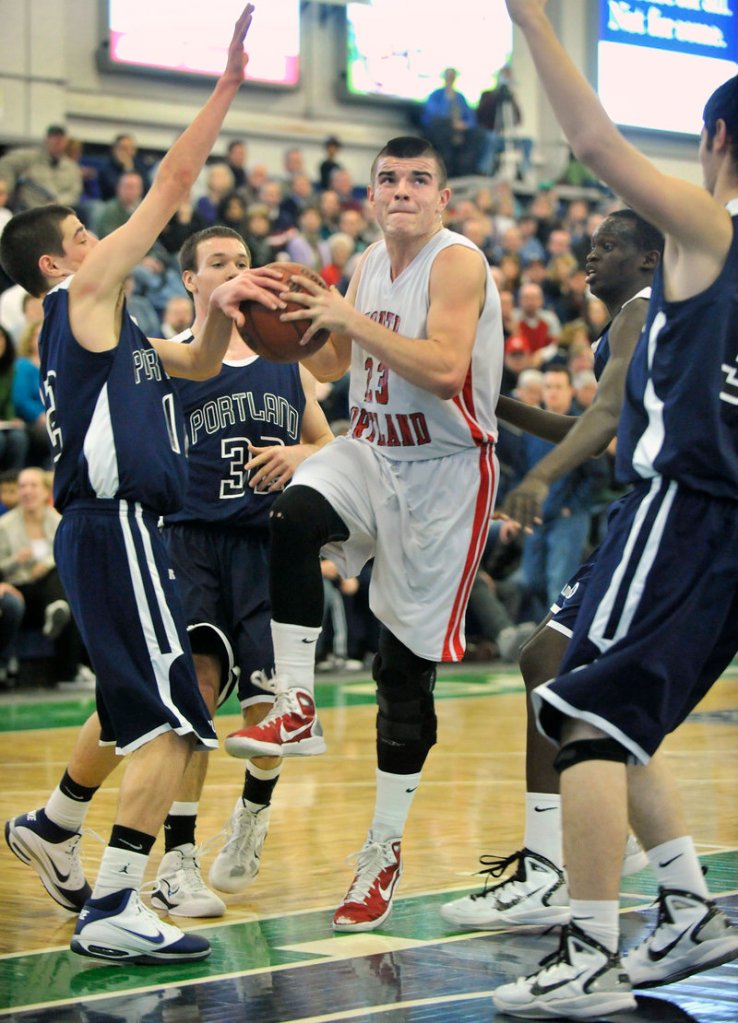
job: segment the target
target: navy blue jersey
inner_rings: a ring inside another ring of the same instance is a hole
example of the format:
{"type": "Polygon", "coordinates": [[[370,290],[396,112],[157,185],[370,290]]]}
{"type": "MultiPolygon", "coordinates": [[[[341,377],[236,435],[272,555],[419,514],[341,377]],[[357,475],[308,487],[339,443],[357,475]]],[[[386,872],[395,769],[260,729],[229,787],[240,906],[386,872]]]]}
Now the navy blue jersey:
{"type": "MultiPolygon", "coordinates": [[[[610,320],[592,346],[594,354],[594,362],[593,371],[598,382],[601,379],[611,354],[609,339],[610,330],[614,321],[610,320]]],[[[625,302],[620,311],[631,302],[637,299],[643,298],[649,300],[652,292],[651,286],[644,288],[625,302]]]]}
{"type": "Polygon", "coordinates": [[[71,276],[48,294],[44,302],[44,320],[40,340],[42,393],[54,457],[54,503],[60,512],[75,499],[121,499],[138,503],[160,515],[174,511],[182,505],[187,477],[183,423],[179,401],[153,347],[123,308],[119,343],[115,349],[92,353],[77,343],[71,331],[68,314],[68,290],[71,276]]]}
{"type": "Polygon", "coordinates": [[[738,501],[738,199],[728,205],[733,217],[733,239],[722,271],[708,288],[692,298],[672,303],[664,297],[662,269],[657,269],[646,324],[631,360],[618,436],[616,469],[619,480],[630,483],[660,475],[714,496],[738,501]]]}
{"type": "MultiPolygon", "coordinates": [[[[267,527],[270,507],[278,494],[255,491],[248,486],[249,474],[243,467],[250,457],[248,446],[293,445],[300,442],[305,398],[298,364],[276,364],[255,356],[242,361],[224,363],[219,375],[204,382],[178,380],[174,382],[180,397],[184,413],[190,477],[183,508],[167,518],[167,522],[217,522],[253,528],[267,527]]],[[[174,340],[191,340],[191,335],[183,335],[174,340]]]]}

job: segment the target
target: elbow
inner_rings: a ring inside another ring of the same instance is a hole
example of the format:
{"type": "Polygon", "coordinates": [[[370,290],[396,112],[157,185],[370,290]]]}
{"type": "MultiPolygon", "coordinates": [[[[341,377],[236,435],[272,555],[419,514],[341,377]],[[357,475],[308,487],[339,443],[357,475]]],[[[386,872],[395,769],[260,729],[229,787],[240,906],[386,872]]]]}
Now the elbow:
{"type": "Polygon", "coordinates": [[[443,400],[450,400],[458,396],[464,388],[468,375],[465,369],[463,373],[456,371],[450,371],[440,376],[436,381],[432,389],[435,394],[443,400]]]}

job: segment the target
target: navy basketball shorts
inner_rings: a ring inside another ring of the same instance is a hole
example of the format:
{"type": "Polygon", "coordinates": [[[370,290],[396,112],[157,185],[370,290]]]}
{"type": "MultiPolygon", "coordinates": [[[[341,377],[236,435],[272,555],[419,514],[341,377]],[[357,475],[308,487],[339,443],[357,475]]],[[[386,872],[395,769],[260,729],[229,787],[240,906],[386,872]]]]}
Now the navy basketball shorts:
{"type": "Polygon", "coordinates": [[[541,732],[558,742],[563,717],[585,720],[626,746],[636,762],[646,763],[668,733],[674,730],[696,706],[732,659],[738,648],[738,505],[658,477],[639,484],[619,502],[618,513],[610,518],[606,537],[593,564],[574,629],[558,677],[535,689],[532,699],[541,732]]]}
{"type": "MultiPolygon", "coordinates": [[[[570,638],[574,629],[594,565],[599,554],[599,548],[597,548],[568,581],[562,589],[554,604],[550,608],[551,618],[546,622],[546,626],[570,638]]],[[[622,499],[621,497],[610,506],[608,514],[608,524],[612,521],[619,510],[622,499]]]]}
{"type": "Polygon", "coordinates": [[[223,667],[218,706],[222,705],[236,686],[241,707],[263,702],[273,702],[274,693],[258,685],[260,680],[270,680],[274,674],[274,658],[270,626],[271,610],[269,595],[269,536],[267,530],[249,530],[212,525],[184,523],[164,527],[164,538],[184,606],[192,650],[196,654],[217,652],[223,667]]]}
{"type": "Polygon", "coordinates": [[[197,684],[181,602],[171,575],[168,558],[157,525],[157,516],[144,510],[140,504],[119,500],[76,501],[65,510],[55,537],[55,555],[59,573],[97,678],[96,697],[101,726],[101,742],[115,745],[120,754],[129,753],[170,729],[181,735],[196,734],[199,749],[218,747],[213,725],[197,684]]]}

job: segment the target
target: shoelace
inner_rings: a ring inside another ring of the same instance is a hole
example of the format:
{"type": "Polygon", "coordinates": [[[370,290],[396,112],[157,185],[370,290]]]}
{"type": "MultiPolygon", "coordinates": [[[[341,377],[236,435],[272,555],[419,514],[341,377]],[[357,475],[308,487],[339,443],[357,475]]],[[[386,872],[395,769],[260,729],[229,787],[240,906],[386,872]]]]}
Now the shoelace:
{"type": "Polygon", "coordinates": [[[350,855],[346,860],[350,861],[356,858],[357,864],[356,875],[344,901],[362,903],[368,898],[371,888],[383,866],[392,865],[392,860],[388,859],[384,852],[384,844],[373,842],[361,850],[350,855]]]}
{"type": "Polygon", "coordinates": [[[524,851],[520,850],[505,857],[490,855],[485,855],[479,858],[483,868],[475,873],[479,875],[489,875],[485,878],[484,887],[481,892],[472,895],[473,899],[485,897],[490,892],[515,880],[520,880],[524,851]],[[497,885],[491,884],[490,878],[499,878],[504,874],[508,867],[515,863],[519,864],[515,873],[497,885]]]}

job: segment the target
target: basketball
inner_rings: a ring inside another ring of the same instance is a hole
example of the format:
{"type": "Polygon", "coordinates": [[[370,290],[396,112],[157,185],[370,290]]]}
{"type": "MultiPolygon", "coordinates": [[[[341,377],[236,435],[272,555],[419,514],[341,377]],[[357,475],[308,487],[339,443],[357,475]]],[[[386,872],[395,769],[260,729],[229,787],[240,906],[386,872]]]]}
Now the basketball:
{"type": "MultiPolygon", "coordinates": [[[[330,332],[324,329],[317,332],[307,345],[301,346],[300,341],[312,322],[308,318],[291,322],[284,322],[279,319],[283,313],[297,311],[301,308],[298,304],[287,302],[287,309],[270,310],[254,300],[247,300],[241,303],[240,309],[244,316],[245,322],[240,332],[246,344],[257,354],[270,361],[278,363],[294,363],[318,351],[329,338],[330,332]]],[[[306,291],[295,282],[287,280],[294,274],[303,275],[323,288],[327,286],[318,274],[304,265],[292,262],[275,262],[268,265],[269,269],[276,269],[281,273],[287,288],[293,292],[306,291]]]]}

